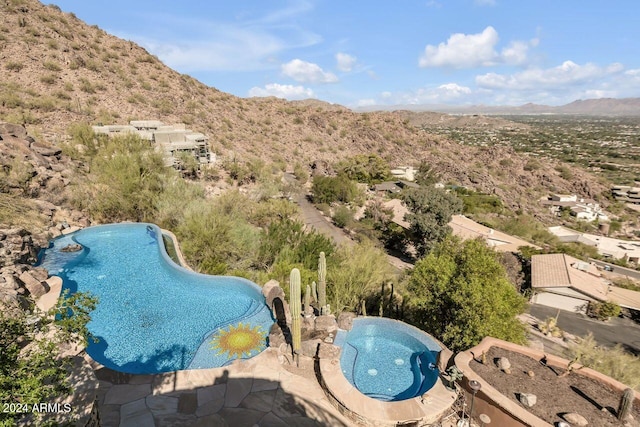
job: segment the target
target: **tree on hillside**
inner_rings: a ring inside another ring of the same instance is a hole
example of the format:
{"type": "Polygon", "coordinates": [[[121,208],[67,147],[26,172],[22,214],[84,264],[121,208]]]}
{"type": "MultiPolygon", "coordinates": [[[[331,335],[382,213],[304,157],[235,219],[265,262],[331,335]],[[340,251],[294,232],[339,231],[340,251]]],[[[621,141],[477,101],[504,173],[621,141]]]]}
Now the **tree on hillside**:
{"type": "Polygon", "coordinates": [[[340,174],[336,177],[322,176],[314,176],[312,187],[313,201],[316,203],[327,203],[338,202],[349,203],[354,202],[361,204],[363,197],[362,192],[358,189],[357,185],[344,174],[340,174]]]}
{"type": "Polygon", "coordinates": [[[525,328],[514,316],[524,311],[525,299],[516,292],[499,261],[496,252],[491,249],[481,240],[468,240],[463,242],[456,237],[450,236],[435,246],[429,255],[417,262],[408,283],[408,289],[413,295],[410,305],[409,316],[412,322],[437,337],[453,351],[465,350],[477,344],[487,335],[521,344],[525,339],[525,328]]]}
{"type": "Polygon", "coordinates": [[[405,215],[405,220],[409,222],[411,237],[419,256],[428,253],[435,243],[442,241],[450,231],[449,223],[452,215],[460,213],[463,207],[462,201],[453,194],[441,189],[428,187],[409,189],[403,193],[403,199],[410,212],[405,215]]]}
{"type": "Polygon", "coordinates": [[[379,156],[375,154],[361,154],[342,161],[338,164],[337,169],[340,173],[344,173],[349,179],[359,182],[372,184],[382,182],[391,178],[390,168],[387,162],[379,156]]]}
{"type": "Polygon", "coordinates": [[[436,171],[433,170],[430,164],[425,161],[422,161],[419,166],[417,172],[415,176],[415,182],[420,185],[425,187],[432,186],[438,182],[440,178],[436,171]]]}

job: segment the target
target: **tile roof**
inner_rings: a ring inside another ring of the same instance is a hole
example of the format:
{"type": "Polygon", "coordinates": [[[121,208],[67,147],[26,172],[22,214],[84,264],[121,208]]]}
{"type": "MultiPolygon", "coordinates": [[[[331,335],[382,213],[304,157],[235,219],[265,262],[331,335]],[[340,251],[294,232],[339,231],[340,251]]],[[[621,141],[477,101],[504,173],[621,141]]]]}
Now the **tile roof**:
{"type": "Polygon", "coordinates": [[[599,272],[595,267],[580,260],[565,254],[546,254],[544,255],[533,255],[531,262],[531,280],[533,288],[538,289],[564,287],[569,287],[599,301],[612,301],[623,307],[640,310],[640,292],[632,290],[611,286],[609,282],[601,277],[599,272]],[[576,264],[586,264],[588,270],[584,271],[575,267],[576,264]]]}

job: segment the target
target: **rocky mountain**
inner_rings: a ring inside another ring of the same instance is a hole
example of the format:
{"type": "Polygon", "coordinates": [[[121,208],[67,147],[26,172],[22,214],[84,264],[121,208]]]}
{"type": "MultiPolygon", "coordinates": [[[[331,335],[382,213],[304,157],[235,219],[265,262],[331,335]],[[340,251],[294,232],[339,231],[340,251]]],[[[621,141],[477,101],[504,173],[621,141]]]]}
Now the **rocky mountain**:
{"type": "Polygon", "coordinates": [[[415,112],[436,112],[460,115],[484,114],[489,115],[533,115],[544,114],[567,115],[602,116],[620,116],[635,117],[640,116],[640,98],[626,98],[620,99],[606,98],[599,99],[577,100],[561,106],[551,106],[529,103],[519,106],[489,106],[483,105],[461,106],[437,105],[368,106],[358,110],[364,112],[405,110],[415,112]]]}
{"type": "Polygon", "coordinates": [[[597,197],[607,189],[585,171],[575,170],[571,182],[562,178],[556,169],[557,161],[541,160],[537,168],[524,167],[530,159],[507,148],[485,148],[464,146],[418,129],[405,112],[387,112],[357,113],[343,107],[318,101],[289,102],[274,98],[239,98],[205,85],[191,77],[172,70],[140,46],[109,34],[96,26],[88,26],[72,14],[62,12],[56,5],[44,5],[36,0],[5,0],[0,3],[0,121],[22,124],[39,145],[53,147],[68,139],[68,128],[72,123],[108,124],[150,119],[171,123],[183,122],[193,130],[209,134],[212,149],[224,161],[232,158],[241,162],[256,158],[292,165],[297,162],[308,164],[317,160],[332,162],[354,154],[374,153],[383,157],[393,166],[429,162],[443,181],[456,183],[501,196],[506,204],[516,209],[537,210],[537,198],[550,191],[577,193],[587,197],[597,197]]]}

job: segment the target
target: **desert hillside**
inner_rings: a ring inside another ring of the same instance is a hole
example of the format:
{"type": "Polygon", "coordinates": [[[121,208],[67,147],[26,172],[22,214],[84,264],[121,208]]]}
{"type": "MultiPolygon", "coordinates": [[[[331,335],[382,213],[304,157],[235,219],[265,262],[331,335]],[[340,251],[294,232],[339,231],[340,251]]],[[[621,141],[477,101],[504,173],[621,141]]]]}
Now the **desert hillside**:
{"type": "Polygon", "coordinates": [[[256,157],[278,161],[307,164],[315,160],[333,161],[359,153],[375,153],[388,160],[391,165],[429,163],[444,181],[472,187],[484,192],[497,194],[513,209],[536,210],[538,197],[549,191],[577,193],[589,197],[598,197],[606,188],[585,172],[576,170],[570,182],[561,177],[555,161],[540,159],[531,160],[507,148],[483,148],[463,146],[420,130],[415,125],[415,119],[402,112],[356,113],[342,107],[317,101],[289,102],[274,98],[239,98],[207,86],[189,76],[177,73],[138,45],[111,35],[96,26],[88,26],[72,14],[64,13],[55,5],[45,5],[35,0],[7,0],[0,3],[0,120],[23,125],[43,144],[55,145],[66,139],[69,125],[79,122],[93,124],[126,123],[131,120],[154,119],[169,123],[184,122],[192,129],[209,135],[213,150],[224,160],[233,157],[241,161],[256,157]]]}

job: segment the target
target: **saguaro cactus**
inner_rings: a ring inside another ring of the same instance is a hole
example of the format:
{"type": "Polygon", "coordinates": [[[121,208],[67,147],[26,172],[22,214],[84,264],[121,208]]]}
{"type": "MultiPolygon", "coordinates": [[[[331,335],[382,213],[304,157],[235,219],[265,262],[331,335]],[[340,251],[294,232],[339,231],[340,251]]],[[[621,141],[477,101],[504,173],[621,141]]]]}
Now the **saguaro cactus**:
{"type": "Polygon", "coordinates": [[[312,289],[312,295],[314,302],[318,303],[318,297],[317,286],[315,281],[313,281],[311,285],[312,289]]]}
{"type": "Polygon", "coordinates": [[[292,322],[291,332],[292,336],[292,348],[297,362],[299,353],[301,346],[301,284],[300,272],[297,268],[293,268],[290,274],[290,307],[292,322]]]}
{"type": "Polygon", "coordinates": [[[634,399],[635,395],[634,390],[628,387],[624,392],[621,398],[618,409],[617,414],[617,418],[622,421],[626,419],[631,412],[634,399]]]}
{"type": "Polygon", "coordinates": [[[324,252],[320,252],[319,258],[318,269],[318,294],[319,302],[320,314],[326,314],[327,309],[326,294],[326,260],[324,252]]]}
{"type": "Polygon", "coordinates": [[[313,314],[313,310],[311,306],[311,287],[308,285],[306,285],[306,290],[304,298],[305,298],[305,303],[304,308],[305,316],[310,316],[313,314]]]}

